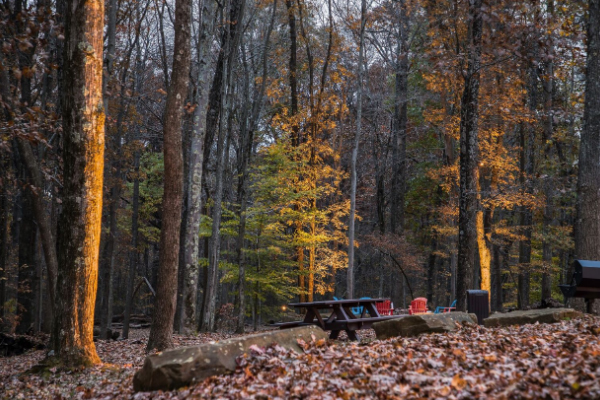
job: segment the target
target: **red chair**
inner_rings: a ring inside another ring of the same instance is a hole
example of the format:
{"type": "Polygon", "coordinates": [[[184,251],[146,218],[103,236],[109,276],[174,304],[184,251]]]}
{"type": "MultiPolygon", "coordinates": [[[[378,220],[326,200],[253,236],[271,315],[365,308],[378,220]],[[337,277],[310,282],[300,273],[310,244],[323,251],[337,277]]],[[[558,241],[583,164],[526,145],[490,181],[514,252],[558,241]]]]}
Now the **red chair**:
{"type": "Polygon", "coordinates": [[[380,316],[388,316],[393,315],[393,306],[390,300],[384,300],[386,301],[376,303],[376,308],[380,316]]]}
{"type": "Polygon", "coordinates": [[[411,304],[409,307],[409,314],[411,315],[427,313],[428,312],[427,305],[427,299],[425,298],[419,297],[421,298],[415,298],[412,302],[411,300],[411,304]]]}

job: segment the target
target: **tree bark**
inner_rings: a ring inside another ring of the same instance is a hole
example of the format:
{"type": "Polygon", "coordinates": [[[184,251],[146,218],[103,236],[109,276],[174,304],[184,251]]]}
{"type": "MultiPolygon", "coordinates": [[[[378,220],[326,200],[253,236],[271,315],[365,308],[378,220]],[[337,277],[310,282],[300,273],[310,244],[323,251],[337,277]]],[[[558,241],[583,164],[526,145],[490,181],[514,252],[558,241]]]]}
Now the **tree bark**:
{"type": "MultiPolygon", "coordinates": [[[[6,271],[8,258],[9,226],[9,204],[8,197],[9,193],[7,184],[2,178],[2,193],[0,196],[0,319],[4,320],[6,309],[5,311],[6,289],[6,282],[8,278],[6,271]]],[[[8,165],[4,163],[4,159],[0,158],[4,171],[8,172],[8,165]]]]}
{"type": "Polygon", "coordinates": [[[225,153],[226,125],[224,114],[228,111],[231,104],[231,76],[232,66],[235,60],[242,30],[241,25],[243,19],[245,7],[245,0],[234,0],[231,5],[229,16],[230,23],[224,35],[226,39],[222,49],[225,58],[223,66],[224,70],[221,91],[221,105],[217,144],[216,184],[212,217],[212,234],[210,239],[209,254],[208,281],[205,288],[203,317],[200,326],[200,330],[206,332],[214,330],[218,277],[218,266],[220,257],[220,225],[222,213],[222,207],[225,164],[225,153]]]}
{"type": "MultiPolygon", "coordinates": [[[[116,164],[115,182],[111,190],[111,200],[109,208],[109,233],[105,236],[108,241],[106,248],[106,253],[105,268],[103,268],[100,288],[101,292],[100,319],[100,337],[103,339],[109,339],[106,334],[111,323],[112,293],[112,276],[114,267],[116,238],[118,228],[116,215],[118,204],[120,200],[120,154],[117,154],[115,162],[116,164]]],[[[105,75],[103,81],[103,97],[105,113],[108,115],[109,111],[109,97],[108,90],[109,82],[113,74],[114,55],[116,46],[116,24],[117,4],[116,0],[109,1],[107,32],[108,42],[106,56],[104,61],[105,65],[105,75]]],[[[113,141],[116,148],[120,149],[121,145],[120,134],[113,141]]],[[[107,120],[105,120],[105,131],[107,127],[107,120]]]]}
{"type": "Polygon", "coordinates": [[[199,51],[199,67],[197,79],[198,92],[196,98],[197,105],[194,111],[193,120],[193,126],[191,138],[189,168],[190,174],[188,198],[188,211],[185,244],[185,252],[184,256],[185,266],[183,312],[183,324],[187,330],[191,330],[197,328],[197,312],[196,308],[199,271],[198,259],[199,241],[199,230],[201,218],[202,202],[202,187],[204,144],[206,133],[206,121],[208,109],[209,76],[210,70],[209,56],[215,24],[214,1],[204,1],[202,8],[199,51]]]}
{"type": "Polygon", "coordinates": [[[392,134],[393,138],[392,151],[392,165],[393,173],[391,185],[390,228],[392,233],[402,234],[404,225],[404,208],[406,181],[406,140],[408,116],[407,117],[408,94],[409,53],[408,44],[408,18],[405,1],[400,2],[399,36],[397,42],[395,76],[394,107],[392,125],[392,134]]]}
{"type": "Polygon", "coordinates": [[[136,150],[134,157],[134,174],[132,204],[131,246],[129,253],[129,264],[127,280],[126,299],[125,298],[126,303],[124,313],[122,336],[125,340],[128,338],[130,323],[130,319],[133,303],[133,289],[137,274],[138,248],[138,229],[139,207],[139,184],[139,171],[140,155],[139,150],[136,150]]]}
{"type": "Polygon", "coordinates": [[[478,130],[478,98],[479,94],[482,32],[482,0],[469,0],[469,23],[467,61],[468,65],[465,77],[464,89],[461,102],[460,141],[460,185],[459,208],[459,232],[457,278],[457,311],[467,311],[466,291],[474,287],[473,274],[476,267],[475,254],[478,250],[477,241],[477,213],[479,205],[478,190],[478,169],[479,153],[478,130]]]}
{"type": "Polygon", "coordinates": [[[34,154],[30,144],[23,139],[18,139],[19,153],[26,165],[32,186],[30,189],[32,197],[33,214],[38,227],[48,273],[48,281],[50,304],[51,309],[54,305],[56,277],[58,268],[58,263],[56,250],[56,246],[52,229],[52,225],[41,194],[44,188],[44,182],[40,166],[34,154]]]}
{"type": "Polygon", "coordinates": [[[33,194],[26,189],[22,192],[21,203],[22,212],[20,224],[19,246],[18,255],[18,287],[17,296],[18,306],[17,313],[19,317],[19,322],[17,326],[16,332],[20,334],[26,334],[33,326],[35,311],[35,302],[34,283],[36,268],[37,228],[33,216],[33,194]]]}
{"type": "Polygon", "coordinates": [[[94,307],[97,287],[99,244],[101,231],[104,142],[104,110],[102,100],[102,82],[104,2],[99,0],[67,0],[66,5],[64,55],[64,84],[62,96],[63,120],[63,174],[64,178],[62,198],[63,209],[58,221],[58,270],[56,291],[55,318],[51,339],[51,347],[59,362],[68,367],[96,364],[100,362],[93,341],[94,307]]]}
{"type": "Polygon", "coordinates": [[[184,102],[189,81],[192,8],[191,0],[176,0],[175,11],[175,39],[172,74],[165,109],[163,134],[164,132],[164,185],[162,219],[160,242],[160,256],[153,321],[147,346],[148,350],[156,349],[163,350],[173,346],[171,335],[172,331],[176,304],[180,233],[181,225],[181,211],[183,191],[183,165],[181,123],[184,102]]]}
{"type": "MultiPolygon", "coordinates": [[[[243,249],[246,230],[246,213],[248,197],[248,166],[251,160],[254,140],[254,133],[257,126],[267,82],[269,45],[272,31],[274,27],[277,7],[277,0],[274,0],[270,23],[265,36],[262,65],[262,74],[261,85],[253,101],[248,130],[242,133],[242,144],[241,142],[242,155],[239,165],[240,178],[238,184],[238,193],[240,200],[240,222],[236,247],[239,270],[238,285],[237,320],[236,333],[244,333],[245,327],[245,313],[246,309],[245,296],[245,259],[243,249]]],[[[249,71],[247,71],[246,86],[249,84],[249,71]]]]}
{"type": "MultiPolygon", "coordinates": [[[[548,177],[544,181],[544,192],[546,199],[544,211],[542,253],[543,266],[541,288],[541,300],[544,302],[552,297],[551,290],[552,281],[551,277],[552,267],[552,247],[549,239],[550,233],[550,227],[553,221],[553,206],[552,202],[553,194],[553,180],[548,177]]],[[[550,44],[548,51],[548,60],[545,65],[544,98],[544,143],[545,155],[548,160],[553,156],[553,146],[546,143],[553,139],[553,101],[554,79],[554,64],[552,60],[554,53],[553,33],[550,27],[550,32],[548,37],[550,44]]],[[[554,24],[554,0],[548,0],[547,8],[548,10],[548,16],[547,20],[549,24],[554,24]]]]}
{"type": "Polygon", "coordinates": [[[587,50],[586,83],[583,124],[579,153],[579,167],[577,189],[577,217],[574,228],[575,236],[575,255],[576,259],[595,260],[600,260],[600,199],[600,159],[598,155],[600,151],[600,0],[589,0],[589,16],[587,28],[587,50]]]}
{"type": "Polygon", "coordinates": [[[350,198],[351,202],[349,219],[348,232],[349,241],[348,248],[347,292],[348,299],[354,298],[354,281],[355,225],[356,203],[357,175],[356,167],[358,155],[359,144],[362,127],[362,104],[364,49],[364,34],[366,22],[366,0],[361,0],[361,13],[359,39],[358,74],[357,105],[356,130],[353,145],[351,163],[351,189],[350,198]]]}

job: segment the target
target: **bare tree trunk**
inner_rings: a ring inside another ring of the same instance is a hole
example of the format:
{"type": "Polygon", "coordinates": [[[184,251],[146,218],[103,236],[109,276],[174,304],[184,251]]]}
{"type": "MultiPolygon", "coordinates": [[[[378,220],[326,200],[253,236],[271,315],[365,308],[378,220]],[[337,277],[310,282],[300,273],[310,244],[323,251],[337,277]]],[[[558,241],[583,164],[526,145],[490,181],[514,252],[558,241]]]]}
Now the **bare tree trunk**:
{"type": "MultiPolygon", "coordinates": [[[[292,128],[292,137],[291,141],[293,147],[297,147],[301,142],[299,126],[295,116],[298,114],[298,94],[297,71],[297,32],[296,25],[295,6],[293,0],[286,0],[286,5],[288,17],[288,22],[290,41],[290,56],[288,64],[289,73],[290,99],[290,116],[292,128]]],[[[304,271],[304,247],[296,247],[296,260],[298,267],[298,284],[300,291],[300,302],[306,301],[306,287],[304,271]]],[[[296,235],[303,229],[299,222],[293,227],[296,235]]]]}
{"type": "Polygon", "coordinates": [[[204,146],[206,131],[206,120],[208,108],[209,77],[210,69],[209,57],[215,23],[214,8],[214,1],[204,1],[202,9],[199,51],[199,67],[197,81],[198,90],[197,95],[197,106],[194,111],[193,122],[193,128],[191,138],[189,168],[190,172],[188,212],[184,256],[185,266],[183,314],[185,328],[190,330],[197,328],[197,312],[196,308],[199,271],[198,259],[199,241],[199,233],[202,205],[202,185],[204,146]]]}
{"type": "Polygon", "coordinates": [[[33,195],[29,190],[25,189],[22,193],[21,202],[22,214],[20,224],[20,228],[18,258],[18,289],[17,294],[19,323],[16,330],[17,333],[24,334],[28,332],[33,326],[35,311],[35,304],[34,281],[36,269],[37,228],[33,216],[32,204],[33,200],[33,195]]]}
{"type": "Polygon", "coordinates": [[[496,311],[501,312],[503,303],[502,298],[502,290],[501,259],[501,246],[494,243],[493,248],[493,260],[491,274],[491,311],[496,311]]]}
{"type": "Polygon", "coordinates": [[[138,248],[138,229],[139,207],[139,171],[140,155],[139,150],[136,150],[134,157],[134,180],[133,185],[132,208],[131,244],[131,247],[129,253],[129,264],[127,280],[126,299],[126,303],[124,313],[122,336],[125,340],[128,338],[130,323],[130,319],[133,302],[133,289],[137,274],[138,248]]]}
{"type": "Polygon", "coordinates": [[[408,93],[409,52],[408,45],[409,23],[405,0],[401,0],[400,4],[399,35],[397,41],[395,73],[394,110],[392,124],[392,165],[393,175],[391,185],[390,229],[392,233],[402,234],[404,226],[404,207],[406,184],[406,141],[408,116],[407,115],[408,93]]]}
{"type": "MultiPolygon", "coordinates": [[[[5,310],[4,308],[6,296],[6,287],[7,275],[6,271],[8,258],[9,226],[9,218],[8,185],[2,180],[2,192],[0,195],[0,319],[4,320],[5,314],[5,310]]],[[[0,161],[4,171],[8,172],[8,165],[4,163],[4,159],[0,158],[0,161]]]]}
{"type": "Polygon", "coordinates": [[[359,142],[362,129],[362,104],[364,49],[364,34],[366,22],[366,0],[361,0],[361,17],[360,22],[358,70],[357,106],[356,129],[352,151],[351,166],[351,192],[350,197],[351,203],[348,230],[349,243],[348,248],[347,292],[348,298],[354,298],[354,281],[355,225],[356,201],[357,175],[356,166],[358,155],[359,142]]]}
{"type": "Polygon", "coordinates": [[[64,53],[64,84],[62,96],[63,126],[63,150],[64,182],[62,200],[63,207],[58,224],[58,270],[56,290],[55,317],[51,340],[52,353],[66,367],[96,364],[100,362],[93,341],[94,307],[97,287],[99,244],[101,232],[104,141],[104,112],[102,100],[102,79],[104,2],[99,0],[67,0],[66,7],[64,53]]]}
{"type": "Polygon", "coordinates": [[[222,85],[220,119],[217,144],[217,150],[216,184],[213,211],[212,232],[209,249],[209,257],[208,280],[205,290],[205,298],[203,316],[199,330],[206,332],[214,330],[218,277],[218,267],[220,256],[220,227],[222,212],[223,189],[225,165],[225,147],[226,132],[225,113],[230,111],[232,89],[231,84],[231,72],[239,44],[240,37],[242,32],[241,25],[243,19],[245,7],[245,0],[234,0],[229,11],[229,24],[224,36],[225,40],[222,50],[225,56],[222,85]]]}
{"type": "Polygon", "coordinates": [[[465,311],[467,307],[466,291],[474,286],[473,274],[476,267],[475,254],[478,250],[477,243],[477,228],[476,223],[479,204],[478,193],[478,167],[479,153],[478,130],[478,105],[482,33],[482,0],[469,0],[469,32],[467,69],[465,77],[464,90],[461,101],[460,148],[460,185],[459,208],[459,232],[457,278],[457,310],[465,311]]]}
{"type": "MultiPolygon", "coordinates": [[[[118,203],[120,199],[120,163],[119,155],[116,159],[117,166],[115,176],[115,182],[111,190],[111,202],[109,208],[109,233],[107,238],[108,242],[106,247],[107,259],[102,275],[101,283],[100,330],[100,337],[108,340],[107,331],[111,323],[110,307],[112,303],[111,299],[112,295],[112,275],[114,266],[116,237],[118,228],[116,216],[118,203]]],[[[114,72],[114,56],[116,45],[116,26],[117,4],[116,0],[109,1],[107,33],[108,41],[106,56],[104,61],[106,66],[103,82],[104,110],[108,116],[109,104],[108,86],[114,72]]],[[[121,144],[119,134],[114,141],[116,147],[120,148],[121,144]]],[[[107,124],[106,119],[105,122],[105,131],[107,124]]]]}
{"type": "MultiPolygon", "coordinates": [[[[546,200],[544,212],[542,254],[543,266],[541,288],[541,296],[542,302],[552,298],[551,289],[552,283],[551,279],[552,263],[552,247],[549,238],[550,232],[550,226],[553,220],[553,208],[552,200],[553,194],[552,179],[546,178],[544,184],[544,189],[546,200]]],[[[544,86],[544,144],[552,139],[553,135],[553,114],[552,110],[553,104],[554,70],[554,64],[550,57],[546,57],[551,61],[547,61],[546,66],[544,86]]],[[[549,24],[554,24],[554,0],[548,0],[547,8],[548,10],[548,16],[547,20],[549,24]]],[[[554,56],[554,50],[553,35],[551,32],[548,38],[550,42],[549,56],[554,56]]],[[[553,146],[545,144],[545,154],[547,159],[551,158],[553,146]]]]}
{"type": "MultiPolygon", "coordinates": [[[[33,213],[39,229],[48,271],[49,286],[50,308],[54,307],[55,288],[57,269],[57,262],[56,247],[52,230],[52,225],[45,210],[43,198],[39,194],[42,192],[44,183],[40,166],[29,142],[22,138],[18,138],[17,142],[19,150],[19,154],[22,158],[27,169],[32,187],[31,192],[33,196],[33,213]]],[[[6,68],[0,72],[0,95],[4,104],[4,113],[7,121],[12,120],[12,109],[14,106],[11,100],[11,95],[9,91],[10,83],[6,68]]],[[[24,101],[30,102],[30,87],[27,86],[28,93],[23,93],[24,101]]],[[[4,61],[2,52],[0,52],[0,64],[4,61]]],[[[3,280],[0,285],[4,285],[3,280]]]]}
{"type": "MultiPolygon", "coordinates": [[[[523,309],[529,307],[530,287],[531,252],[531,242],[533,218],[531,208],[524,205],[521,209],[521,219],[520,223],[524,239],[519,242],[519,258],[518,293],[518,308],[523,309]]],[[[533,194],[534,164],[535,131],[535,127],[533,123],[529,123],[525,133],[525,128],[522,124],[521,131],[521,171],[520,182],[526,194],[533,194]]],[[[535,115],[537,107],[537,57],[539,50],[537,46],[537,35],[532,40],[532,50],[533,56],[528,69],[528,93],[529,97],[528,102],[529,110],[532,116],[535,115]]],[[[537,3],[536,6],[534,21],[538,20],[537,3]]]]}
{"type": "MultiPolygon", "coordinates": [[[[240,222],[236,247],[239,270],[238,287],[237,322],[236,333],[244,333],[245,309],[246,311],[245,298],[245,259],[243,251],[246,226],[246,215],[248,191],[248,166],[251,160],[254,137],[254,133],[257,126],[267,82],[269,45],[272,31],[274,27],[277,7],[277,0],[274,0],[272,13],[270,23],[265,36],[262,65],[262,77],[260,89],[253,100],[252,112],[250,116],[249,126],[246,134],[242,134],[243,139],[242,146],[242,157],[240,161],[241,166],[240,171],[240,178],[238,184],[238,194],[240,198],[240,222]]],[[[249,76],[249,71],[247,71],[246,85],[248,85],[249,76]]]]}
{"type": "Polygon", "coordinates": [[[575,236],[575,257],[579,259],[600,260],[600,199],[600,158],[598,154],[600,150],[600,15],[600,0],[589,0],[589,16],[587,30],[587,53],[585,105],[579,155],[579,167],[577,189],[577,217],[574,228],[575,236]]]}
{"type": "Polygon", "coordinates": [[[33,212],[39,230],[43,248],[44,256],[48,272],[48,282],[50,303],[50,307],[53,308],[55,296],[55,291],[56,277],[58,266],[56,247],[50,219],[46,211],[44,201],[41,195],[44,185],[41,169],[36,159],[30,144],[22,139],[18,139],[19,153],[26,165],[33,188],[31,187],[33,212]]]}
{"type": "Polygon", "coordinates": [[[181,124],[183,106],[189,81],[192,8],[191,0],[176,0],[175,13],[175,39],[172,74],[165,108],[164,125],[164,142],[163,146],[164,154],[164,182],[163,205],[160,245],[160,263],[158,273],[153,321],[147,346],[148,350],[156,349],[161,350],[172,347],[172,331],[176,304],[180,233],[181,225],[181,211],[183,191],[183,166],[181,124]]]}
{"type": "MultiPolygon", "coordinates": [[[[519,309],[526,309],[529,305],[530,272],[531,254],[532,218],[532,212],[527,206],[521,207],[520,224],[523,231],[524,240],[521,240],[519,244],[519,258],[518,293],[518,305],[519,309]]],[[[534,134],[533,127],[530,127],[525,135],[525,129],[521,129],[521,144],[522,148],[521,157],[521,182],[524,186],[527,193],[533,193],[533,187],[532,179],[533,169],[533,160],[534,134]]]]}

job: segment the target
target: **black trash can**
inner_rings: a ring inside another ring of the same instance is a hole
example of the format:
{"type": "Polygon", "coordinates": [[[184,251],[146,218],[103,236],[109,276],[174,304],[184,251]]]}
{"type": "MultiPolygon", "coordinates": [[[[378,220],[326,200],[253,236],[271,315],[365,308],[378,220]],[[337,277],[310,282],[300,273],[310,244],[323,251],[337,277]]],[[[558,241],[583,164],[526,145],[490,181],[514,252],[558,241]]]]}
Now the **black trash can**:
{"type": "Polygon", "coordinates": [[[469,313],[473,313],[477,316],[479,325],[483,325],[483,320],[489,317],[489,296],[488,291],[482,290],[467,290],[467,310],[469,313]]]}

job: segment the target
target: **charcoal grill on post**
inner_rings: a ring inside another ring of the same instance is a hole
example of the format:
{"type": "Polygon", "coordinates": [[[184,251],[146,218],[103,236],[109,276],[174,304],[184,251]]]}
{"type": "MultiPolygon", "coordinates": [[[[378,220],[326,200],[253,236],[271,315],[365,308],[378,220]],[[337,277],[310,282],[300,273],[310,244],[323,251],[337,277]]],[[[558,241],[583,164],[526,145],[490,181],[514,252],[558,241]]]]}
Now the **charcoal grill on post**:
{"type": "Polygon", "coordinates": [[[594,299],[600,298],[600,261],[580,260],[575,260],[574,265],[574,272],[570,284],[559,285],[560,288],[565,298],[565,302],[570,298],[584,298],[586,302],[586,309],[588,313],[592,313],[592,304],[594,299]]]}

